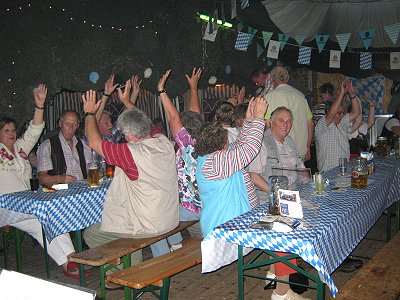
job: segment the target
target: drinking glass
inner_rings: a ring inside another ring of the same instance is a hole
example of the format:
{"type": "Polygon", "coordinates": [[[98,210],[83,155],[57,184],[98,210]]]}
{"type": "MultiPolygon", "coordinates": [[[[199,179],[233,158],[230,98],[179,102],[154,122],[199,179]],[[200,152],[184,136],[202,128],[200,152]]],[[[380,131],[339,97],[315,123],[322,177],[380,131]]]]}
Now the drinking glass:
{"type": "Polygon", "coordinates": [[[88,174],[88,181],[89,185],[94,187],[98,186],[100,177],[100,172],[99,167],[97,163],[91,162],[93,163],[89,163],[88,174]]]}
{"type": "Polygon", "coordinates": [[[316,172],[315,175],[315,181],[316,193],[319,194],[323,194],[324,192],[325,183],[323,179],[322,173],[318,172],[316,172]]]}
{"type": "Polygon", "coordinates": [[[345,175],[347,166],[347,158],[341,157],[340,156],[339,161],[340,175],[343,176],[345,175]]]}
{"type": "Polygon", "coordinates": [[[116,166],[112,165],[106,164],[106,177],[108,178],[112,178],[114,177],[115,167],[116,166]]]}
{"type": "Polygon", "coordinates": [[[31,191],[35,191],[34,192],[38,190],[39,188],[39,179],[37,178],[34,178],[30,179],[30,181],[31,191]]]}

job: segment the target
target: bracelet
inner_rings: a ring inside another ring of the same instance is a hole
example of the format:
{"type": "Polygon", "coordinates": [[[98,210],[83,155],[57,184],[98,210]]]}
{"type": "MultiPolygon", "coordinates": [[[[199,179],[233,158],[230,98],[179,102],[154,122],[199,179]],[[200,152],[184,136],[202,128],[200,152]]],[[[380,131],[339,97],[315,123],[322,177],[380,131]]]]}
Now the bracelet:
{"type": "Polygon", "coordinates": [[[111,97],[111,94],[107,94],[104,92],[103,91],[103,95],[107,97],[111,97]]]}
{"type": "Polygon", "coordinates": [[[90,112],[86,112],[84,115],[85,119],[87,116],[95,116],[95,113],[90,112]]]}
{"type": "Polygon", "coordinates": [[[35,107],[38,109],[44,110],[43,109],[46,107],[42,106],[44,107],[40,107],[36,105],[35,107]]]}
{"type": "Polygon", "coordinates": [[[159,94],[166,93],[166,90],[164,89],[160,90],[162,91],[158,91],[159,94]]]}

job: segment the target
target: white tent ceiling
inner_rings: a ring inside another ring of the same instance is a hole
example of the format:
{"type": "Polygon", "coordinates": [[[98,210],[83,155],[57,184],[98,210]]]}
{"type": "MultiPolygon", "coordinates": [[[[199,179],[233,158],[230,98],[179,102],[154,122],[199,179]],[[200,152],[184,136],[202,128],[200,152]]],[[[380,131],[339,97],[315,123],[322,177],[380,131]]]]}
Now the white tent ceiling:
{"type": "Polygon", "coordinates": [[[332,0],[328,1],[320,0],[267,0],[261,2],[266,9],[272,22],[284,33],[295,35],[307,35],[306,41],[311,41],[317,34],[329,34],[332,41],[336,42],[335,34],[344,33],[352,33],[351,37],[348,43],[348,47],[357,48],[363,48],[364,46],[359,36],[358,32],[365,30],[372,29],[376,30],[371,46],[375,48],[400,48],[400,37],[395,46],[385,31],[384,26],[400,23],[400,0],[385,1],[359,0],[332,0]]]}

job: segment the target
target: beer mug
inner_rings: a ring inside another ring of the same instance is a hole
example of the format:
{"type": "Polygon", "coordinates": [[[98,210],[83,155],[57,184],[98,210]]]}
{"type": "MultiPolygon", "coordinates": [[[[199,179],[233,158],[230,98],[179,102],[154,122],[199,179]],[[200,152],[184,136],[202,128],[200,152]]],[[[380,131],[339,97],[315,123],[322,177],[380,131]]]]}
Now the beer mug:
{"type": "Polygon", "coordinates": [[[288,178],[285,176],[269,176],[268,180],[269,192],[269,213],[272,215],[279,215],[279,205],[278,190],[281,189],[287,189],[288,187],[288,178]]]}
{"type": "Polygon", "coordinates": [[[377,155],[382,156],[387,156],[387,152],[388,144],[387,137],[378,137],[378,139],[376,145],[376,151],[377,155]]]}
{"type": "Polygon", "coordinates": [[[87,179],[90,186],[94,186],[92,187],[98,186],[100,177],[100,171],[99,167],[97,163],[91,162],[93,163],[89,163],[88,168],[88,179],[87,179]]]}
{"type": "Polygon", "coordinates": [[[367,158],[363,158],[359,157],[361,158],[354,158],[352,161],[351,183],[351,186],[357,188],[362,188],[367,187],[368,170],[367,167],[367,158]]]}
{"type": "Polygon", "coordinates": [[[106,164],[106,177],[108,178],[112,178],[114,177],[115,167],[116,166],[112,165],[106,164]]]}

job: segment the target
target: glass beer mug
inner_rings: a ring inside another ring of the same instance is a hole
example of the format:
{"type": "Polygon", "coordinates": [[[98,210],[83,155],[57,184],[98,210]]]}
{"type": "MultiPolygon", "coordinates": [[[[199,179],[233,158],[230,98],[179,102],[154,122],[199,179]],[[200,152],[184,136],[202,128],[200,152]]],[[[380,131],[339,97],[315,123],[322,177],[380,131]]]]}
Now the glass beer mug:
{"type": "Polygon", "coordinates": [[[359,157],[361,158],[356,158],[352,160],[351,184],[352,187],[358,188],[362,188],[367,187],[368,170],[367,165],[367,158],[363,158],[359,157]]]}
{"type": "Polygon", "coordinates": [[[98,164],[94,162],[92,162],[88,164],[88,179],[87,179],[90,186],[94,187],[98,186],[100,177],[100,169],[98,164]]]}
{"type": "Polygon", "coordinates": [[[279,215],[279,205],[278,190],[281,189],[287,189],[288,187],[288,178],[285,176],[269,176],[268,181],[269,193],[269,213],[272,215],[279,215]]]}
{"type": "Polygon", "coordinates": [[[378,137],[378,139],[376,145],[376,153],[380,156],[387,156],[387,152],[388,142],[386,137],[378,137]]]}

